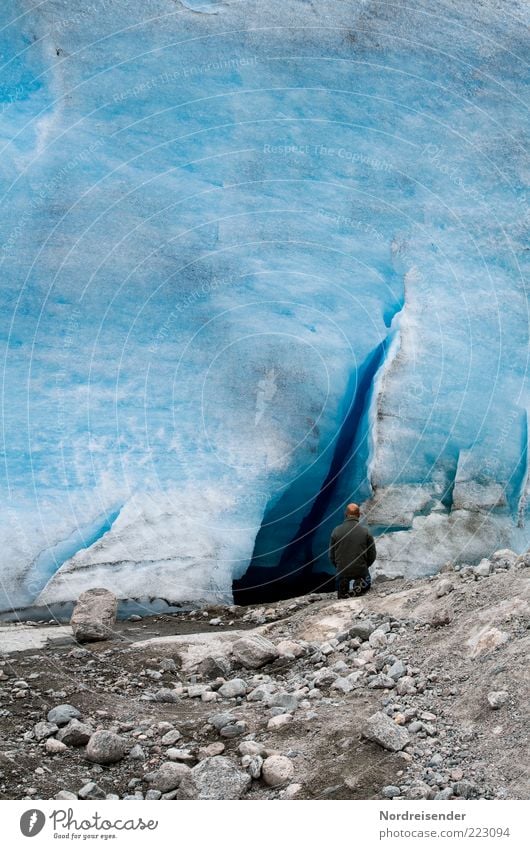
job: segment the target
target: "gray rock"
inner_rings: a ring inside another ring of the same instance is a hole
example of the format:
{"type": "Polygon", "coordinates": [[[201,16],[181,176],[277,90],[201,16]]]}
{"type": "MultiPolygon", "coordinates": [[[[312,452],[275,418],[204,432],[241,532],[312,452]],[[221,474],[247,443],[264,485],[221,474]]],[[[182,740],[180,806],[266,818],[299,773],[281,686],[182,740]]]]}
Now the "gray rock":
{"type": "Polygon", "coordinates": [[[222,727],[219,732],[222,737],[230,739],[240,736],[247,732],[247,724],[243,721],[240,720],[235,722],[228,724],[222,727]]]}
{"type": "Polygon", "coordinates": [[[396,685],[395,681],[389,676],[381,673],[372,678],[368,685],[372,689],[393,689],[396,685]]]}
{"type": "Polygon", "coordinates": [[[430,787],[425,782],[418,781],[411,785],[409,789],[407,794],[407,798],[412,800],[429,799],[433,795],[434,795],[430,787]]]}
{"type": "Polygon", "coordinates": [[[294,774],[294,766],[291,759],[280,755],[273,755],[266,758],[263,763],[262,770],[262,776],[263,780],[268,786],[276,788],[283,787],[290,783],[294,774]]]}
{"type": "Polygon", "coordinates": [[[105,791],[98,785],[94,782],[91,781],[86,784],[79,790],[78,795],[79,799],[97,800],[101,800],[106,798],[105,791]]]}
{"type": "Polygon", "coordinates": [[[263,758],[259,755],[244,755],[242,759],[242,765],[244,769],[248,772],[251,777],[256,780],[260,778],[263,764],[263,758]]]}
{"type": "Polygon", "coordinates": [[[483,559],[478,565],[473,568],[473,572],[475,576],[480,577],[488,577],[492,573],[493,569],[492,565],[488,559],[483,559]]]}
{"type": "Polygon", "coordinates": [[[228,658],[223,656],[219,657],[207,656],[201,662],[198,668],[201,675],[208,679],[214,679],[220,677],[226,678],[231,670],[231,664],[228,658]]]}
{"type": "Polygon", "coordinates": [[[172,761],[178,761],[188,763],[194,763],[197,759],[194,753],[189,749],[169,748],[166,753],[168,758],[172,761]]]}
{"type": "Polygon", "coordinates": [[[76,719],[72,719],[68,724],[59,730],[56,739],[68,746],[82,746],[86,744],[93,732],[93,729],[85,723],[83,723],[76,719]]]}
{"type": "Polygon", "coordinates": [[[348,678],[339,676],[335,680],[331,686],[331,690],[336,690],[345,694],[351,692],[354,688],[353,683],[348,680],[348,678]]]}
{"type": "Polygon", "coordinates": [[[391,666],[388,671],[388,676],[396,681],[405,676],[407,672],[407,668],[405,664],[400,660],[396,660],[391,666]]]}
{"type": "Polygon", "coordinates": [[[495,552],[491,558],[492,567],[495,569],[508,569],[514,567],[518,559],[518,555],[513,551],[509,549],[502,549],[495,552]]]}
{"type": "Polygon", "coordinates": [[[62,742],[52,737],[46,738],[45,749],[48,754],[59,754],[67,750],[68,747],[62,742]]]}
{"type": "Polygon", "coordinates": [[[67,704],[62,704],[53,708],[48,712],[47,717],[48,722],[56,724],[58,726],[64,726],[72,719],[78,719],[82,716],[78,709],[71,705],[67,704]]]}
{"type": "Polygon", "coordinates": [[[163,763],[155,770],[145,775],[145,779],[152,789],[157,790],[163,793],[174,790],[179,787],[184,778],[191,772],[190,767],[184,764],[171,761],[163,763]]]}
{"type": "Polygon", "coordinates": [[[49,737],[55,734],[59,729],[58,725],[54,723],[42,721],[36,724],[33,729],[36,741],[40,741],[49,737]]]}
{"type": "Polygon", "coordinates": [[[161,739],[161,743],[164,745],[170,745],[170,746],[174,745],[177,741],[181,739],[181,734],[177,729],[172,729],[165,733],[161,739]]]}
{"type": "Polygon", "coordinates": [[[400,795],[401,791],[399,787],[394,785],[388,785],[382,788],[382,793],[383,797],[392,799],[400,795]]]}
{"type": "Polygon", "coordinates": [[[506,691],[490,691],[487,696],[487,700],[490,707],[494,710],[500,709],[502,707],[508,702],[509,698],[509,693],[506,691]]]}
{"type": "Polygon", "coordinates": [[[251,702],[256,701],[267,701],[270,696],[272,696],[277,689],[277,685],[272,682],[270,683],[263,683],[254,688],[247,696],[247,701],[251,702]]]}
{"type": "Polygon", "coordinates": [[[384,648],[387,644],[387,638],[386,633],[380,626],[370,634],[368,641],[371,648],[384,648]]]}
{"type": "Polygon", "coordinates": [[[229,758],[222,756],[216,756],[205,759],[195,766],[183,780],[179,788],[178,799],[239,800],[249,788],[252,780],[248,772],[239,769],[229,758]]]}
{"type": "Polygon", "coordinates": [[[126,739],[108,730],[100,730],[94,732],[87,743],[86,754],[87,759],[94,763],[105,764],[114,763],[120,760],[125,756],[128,744],[126,739]]]}
{"type": "Polygon", "coordinates": [[[165,703],[173,703],[178,701],[180,697],[178,693],[175,690],[167,688],[161,688],[156,692],[154,697],[155,701],[165,703]]]}
{"type": "Polygon", "coordinates": [[[272,661],[278,656],[278,651],[273,643],[261,635],[255,634],[243,637],[235,641],[232,646],[232,654],[236,662],[247,668],[259,668],[272,661]]]}
{"type": "Polygon", "coordinates": [[[115,595],[109,590],[105,588],[94,588],[81,593],[73,610],[70,622],[74,636],[78,642],[85,642],[103,640],[111,638],[116,620],[117,608],[117,600],[115,595]]]}
{"type": "Polygon", "coordinates": [[[140,744],[135,744],[129,752],[129,758],[133,760],[143,761],[147,758],[144,750],[140,744]]]}
{"type": "Polygon", "coordinates": [[[278,715],[274,716],[268,721],[267,726],[267,730],[276,730],[288,724],[290,724],[293,718],[291,714],[287,713],[283,713],[278,715]]]}
{"type": "Polygon", "coordinates": [[[434,798],[436,800],[445,800],[449,799],[453,797],[453,792],[452,788],[448,787],[442,790],[435,793],[434,798]]]}
{"type": "Polygon", "coordinates": [[[471,781],[464,779],[454,783],[453,788],[454,795],[466,799],[477,798],[480,794],[479,788],[471,781]]]}
{"type": "Polygon", "coordinates": [[[404,676],[398,680],[396,686],[396,691],[398,695],[412,695],[417,692],[413,677],[408,676],[404,676]]]}
{"type": "Polygon", "coordinates": [[[454,584],[450,580],[446,579],[441,579],[436,588],[436,597],[440,598],[448,594],[454,590],[454,584]]]}
{"type": "Polygon", "coordinates": [[[223,727],[232,723],[236,722],[239,717],[234,716],[231,712],[224,712],[222,713],[213,714],[208,717],[208,721],[216,730],[220,731],[223,727]]]}
{"type": "Polygon", "coordinates": [[[410,741],[410,737],[408,731],[394,722],[385,714],[381,712],[377,712],[370,717],[366,722],[362,732],[363,736],[368,739],[377,743],[384,748],[391,751],[401,751],[410,741]]]}
{"type": "Polygon", "coordinates": [[[289,712],[297,710],[299,703],[297,698],[292,694],[284,692],[274,694],[274,695],[267,700],[267,704],[272,707],[278,707],[283,709],[283,712],[289,712]]]}
{"type": "Polygon", "coordinates": [[[158,800],[160,799],[162,795],[160,791],[154,789],[150,789],[146,792],[145,796],[145,800],[158,800]]]}
{"type": "Polygon", "coordinates": [[[361,620],[354,622],[349,631],[349,637],[357,637],[364,641],[368,640],[371,634],[376,628],[375,624],[368,620],[361,620]]]}
{"type": "Polygon", "coordinates": [[[239,678],[235,678],[225,682],[219,689],[218,692],[225,698],[232,698],[246,695],[247,685],[243,679],[239,678]]]}
{"type": "Polygon", "coordinates": [[[65,790],[61,790],[56,794],[54,798],[58,800],[78,800],[78,795],[70,791],[65,790]]]}

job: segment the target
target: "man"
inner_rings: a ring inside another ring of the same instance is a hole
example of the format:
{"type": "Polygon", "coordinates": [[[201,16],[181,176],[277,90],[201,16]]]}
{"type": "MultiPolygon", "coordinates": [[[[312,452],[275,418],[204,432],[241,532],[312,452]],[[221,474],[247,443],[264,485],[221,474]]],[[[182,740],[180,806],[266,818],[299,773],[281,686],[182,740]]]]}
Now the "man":
{"type": "Polygon", "coordinates": [[[358,596],[367,591],[371,585],[369,569],[376,559],[376,549],[374,540],[367,528],[360,524],[360,507],[354,503],[349,503],[345,512],[345,521],[332,531],[329,549],[329,557],[336,570],[336,579],[337,595],[339,599],[346,598],[350,595],[358,596]],[[350,590],[350,582],[354,583],[350,590]]]}

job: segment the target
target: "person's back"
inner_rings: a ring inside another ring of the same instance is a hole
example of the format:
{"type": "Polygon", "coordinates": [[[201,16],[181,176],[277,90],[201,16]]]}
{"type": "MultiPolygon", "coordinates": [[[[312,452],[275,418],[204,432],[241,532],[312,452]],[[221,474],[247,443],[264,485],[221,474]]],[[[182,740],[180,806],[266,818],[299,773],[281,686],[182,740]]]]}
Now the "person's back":
{"type": "Polygon", "coordinates": [[[371,583],[370,578],[369,568],[376,559],[376,551],[374,539],[366,527],[359,523],[360,513],[358,505],[352,503],[347,507],[345,521],[334,529],[331,536],[329,552],[330,559],[336,570],[336,581],[338,597],[343,598],[348,596],[350,582],[353,581],[353,594],[359,595],[369,589],[371,583]]]}

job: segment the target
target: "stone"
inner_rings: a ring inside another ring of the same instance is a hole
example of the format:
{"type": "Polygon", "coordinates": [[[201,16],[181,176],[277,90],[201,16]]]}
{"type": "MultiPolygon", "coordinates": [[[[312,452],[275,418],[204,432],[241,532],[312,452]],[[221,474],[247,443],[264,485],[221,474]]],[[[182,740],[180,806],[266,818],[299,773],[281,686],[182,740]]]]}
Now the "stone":
{"type": "Polygon", "coordinates": [[[76,719],[73,719],[57,733],[57,739],[68,746],[74,746],[76,747],[85,745],[88,741],[93,732],[93,729],[85,723],[83,723],[76,719]]]}
{"type": "Polygon", "coordinates": [[[429,624],[434,627],[441,627],[450,624],[454,616],[453,608],[449,605],[443,605],[430,611],[430,613],[427,618],[429,624]]]}
{"type": "Polygon", "coordinates": [[[111,591],[105,588],[93,588],[82,593],[78,598],[71,617],[70,622],[75,639],[79,642],[88,642],[108,639],[112,634],[116,620],[117,610],[117,598],[111,591]]]}
{"type": "Polygon", "coordinates": [[[360,620],[353,623],[349,630],[349,637],[357,637],[364,641],[368,640],[372,632],[376,630],[376,625],[369,620],[360,620]]]}
{"type": "Polygon", "coordinates": [[[235,641],[232,646],[232,654],[237,663],[247,668],[259,668],[272,661],[278,657],[278,650],[272,642],[261,635],[255,634],[243,637],[235,641]]]}
{"type": "Polygon", "coordinates": [[[277,730],[283,727],[291,722],[293,718],[292,715],[287,713],[288,714],[281,714],[273,717],[268,721],[267,726],[267,730],[277,730]]]}
{"type": "Polygon", "coordinates": [[[385,632],[380,628],[379,628],[371,632],[368,640],[369,644],[372,648],[384,648],[387,644],[387,637],[385,632]]]}
{"type": "Polygon", "coordinates": [[[396,681],[405,676],[407,672],[407,668],[403,661],[397,660],[392,664],[388,670],[388,676],[396,681]]]}
{"type": "Polygon", "coordinates": [[[146,760],[146,755],[143,748],[140,744],[135,744],[129,752],[128,757],[133,760],[142,761],[146,760]]]}
{"type": "Polygon", "coordinates": [[[314,676],[313,681],[315,687],[324,687],[329,686],[339,677],[336,673],[329,669],[324,667],[316,672],[314,676]]]}
{"type": "Polygon", "coordinates": [[[331,690],[337,690],[345,694],[351,692],[354,688],[353,683],[349,681],[347,677],[337,677],[331,686],[331,690]]]}
{"type": "Polygon", "coordinates": [[[453,788],[452,787],[455,796],[465,799],[477,798],[480,794],[478,787],[471,781],[464,779],[454,783],[453,788]]]}
{"type": "Polygon", "coordinates": [[[162,795],[160,791],[154,789],[150,789],[146,792],[145,796],[145,800],[158,800],[160,799],[162,795]]]}
{"type": "Polygon", "coordinates": [[[172,761],[176,761],[188,763],[194,763],[197,759],[194,754],[191,750],[187,749],[169,748],[166,753],[167,757],[172,761]]]}
{"type": "Polygon", "coordinates": [[[222,737],[231,739],[246,733],[247,729],[247,723],[241,720],[238,720],[222,727],[219,732],[222,737]]]}
{"type": "Polygon", "coordinates": [[[42,721],[35,724],[33,730],[36,741],[40,741],[47,738],[52,736],[59,730],[59,726],[55,723],[42,721]]]}
{"type": "Polygon", "coordinates": [[[242,765],[244,769],[248,772],[251,777],[256,780],[260,778],[263,764],[263,758],[259,755],[252,756],[248,755],[244,755],[242,759],[242,765]]]}
{"type": "Polygon", "coordinates": [[[180,697],[179,693],[176,690],[167,688],[162,688],[155,692],[154,700],[157,702],[166,703],[174,703],[178,701],[180,697]]]}
{"type": "Polygon", "coordinates": [[[518,555],[513,551],[509,549],[502,549],[495,552],[490,559],[494,569],[508,569],[514,567],[518,559],[518,555]]]}
{"type": "Polygon", "coordinates": [[[391,689],[395,687],[395,681],[389,676],[381,673],[372,678],[368,685],[372,689],[391,689]]]}
{"type": "Polygon", "coordinates": [[[58,800],[78,800],[78,795],[70,791],[65,790],[61,790],[56,794],[54,798],[58,800]]]}
{"type": "Polygon", "coordinates": [[[295,695],[286,692],[282,692],[273,695],[267,700],[267,704],[272,707],[278,707],[283,708],[284,712],[289,712],[296,711],[298,708],[299,702],[295,695]]]}
{"type": "Polygon", "coordinates": [[[204,760],[205,758],[217,756],[222,754],[225,750],[225,746],[221,741],[215,742],[203,747],[199,748],[198,753],[198,760],[204,760]]]}
{"type": "Polygon", "coordinates": [[[98,785],[94,782],[91,781],[86,784],[79,790],[78,795],[79,799],[92,800],[100,800],[105,799],[106,795],[104,790],[98,785]]]}
{"type": "Polygon", "coordinates": [[[198,669],[200,673],[204,678],[213,679],[221,677],[224,678],[231,672],[231,665],[230,661],[227,657],[221,656],[219,657],[207,656],[200,662],[198,669]]]}
{"type": "Polygon", "coordinates": [[[502,707],[508,702],[509,698],[509,693],[506,691],[490,691],[487,696],[487,700],[490,707],[494,710],[500,709],[502,707]]]}
{"type": "Polygon", "coordinates": [[[219,731],[225,726],[235,722],[239,718],[228,712],[221,713],[213,714],[208,717],[208,721],[215,729],[219,731]]]}
{"type": "Polygon", "coordinates": [[[163,763],[155,770],[145,775],[145,779],[150,786],[150,789],[154,789],[163,793],[177,789],[180,785],[184,778],[188,776],[191,771],[189,766],[181,763],[170,761],[163,763]]]}
{"type": "Polygon", "coordinates": [[[486,627],[474,634],[468,639],[467,644],[470,648],[472,657],[477,657],[490,652],[509,641],[510,637],[508,633],[493,627],[491,628],[486,627]]]}
{"type": "Polygon", "coordinates": [[[299,643],[292,640],[283,640],[276,644],[276,648],[280,657],[287,656],[291,656],[295,658],[302,657],[305,653],[305,648],[299,643]]]}
{"type": "Polygon", "coordinates": [[[388,785],[382,788],[382,793],[383,797],[391,799],[396,797],[400,795],[401,791],[399,787],[394,785],[388,785]]]}
{"type": "Polygon", "coordinates": [[[488,577],[492,573],[493,569],[492,565],[488,559],[482,559],[480,563],[473,568],[473,574],[478,577],[488,577]]]}
{"type": "Polygon", "coordinates": [[[385,714],[381,712],[377,712],[368,718],[362,731],[362,735],[367,739],[376,743],[387,750],[396,752],[402,750],[410,741],[410,737],[408,731],[395,723],[385,714]]]}
{"type": "Polygon", "coordinates": [[[181,737],[181,733],[175,729],[171,729],[164,734],[161,739],[161,743],[164,745],[174,745],[181,737]]]}
{"type": "Polygon", "coordinates": [[[268,786],[276,788],[283,787],[290,783],[294,773],[294,766],[291,759],[281,755],[268,756],[263,762],[262,771],[262,776],[263,780],[268,786]]]}
{"type": "Polygon", "coordinates": [[[94,763],[105,764],[115,763],[123,758],[127,751],[128,744],[126,739],[113,732],[106,730],[99,730],[94,732],[87,743],[86,754],[87,759],[94,763]]]}
{"type": "Polygon", "coordinates": [[[429,799],[434,794],[429,785],[421,781],[419,781],[412,784],[409,789],[407,793],[407,798],[412,800],[429,799]]]}
{"type": "Polygon", "coordinates": [[[282,798],[289,800],[295,799],[299,797],[301,793],[303,788],[301,784],[297,783],[290,783],[282,792],[282,798]]]}
{"type": "Polygon", "coordinates": [[[67,750],[68,748],[64,743],[52,737],[46,738],[45,749],[48,754],[59,754],[67,750]]]}
{"type": "Polygon", "coordinates": [[[236,800],[241,799],[245,792],[250,788],[252,779],[248,773],[237,766],[228,758],[224,756],[214,756],[200,761],[181,782],[178,794],[178,799],[229,800],[236,800]]]}
{"type": "Polygon", "coordinates": [[[235,678],[225,682],[219,689],[218,692],[225,698],[233,698],[246,695],[247,685],[243,679],[239,678],[235,678]]]}
{"type": "Polygon", "coordinates": [[[247,699],[248,702],[267,700],[277,689],[277,685],[273,682],[265,683],[260,684],[247,694],[247,699]]]}
{"type": "Polygon", "coordinates": [[[188,698],[199,698],[209,691],[210,691],[209,685],[203,684],[192,684],[187,687],[188,698]]]}
{"type": "Polygon", "coordinates": [[[454,590],[454,584],[450,580],[446,579],[441,579],[436,588],[436,595],[438,599],[450,593],[454,590]]]}
{"type": "Polygon", "coordinates": [[[396,691],[398,695],[412,695],[417,692],[413,677],[408,676],[404,676],[398,680],[396,686],[396,691]]]}
{"type": "Polygon", "coordinates": [[[262,755],[264,751],[263,745],[254,741],[244,741],[238,745],[238,750],[242,757],[249,756],[262,755]]]}
{"type": "Polygon", "coordinates": [[[71,705],[67,704],[62,704],[53,708],[48,712],[47,717],[48,722],[56,724],[58,726],[64,726],[72,719],[78,719],[82,716],[78,709],[71,705]]]}

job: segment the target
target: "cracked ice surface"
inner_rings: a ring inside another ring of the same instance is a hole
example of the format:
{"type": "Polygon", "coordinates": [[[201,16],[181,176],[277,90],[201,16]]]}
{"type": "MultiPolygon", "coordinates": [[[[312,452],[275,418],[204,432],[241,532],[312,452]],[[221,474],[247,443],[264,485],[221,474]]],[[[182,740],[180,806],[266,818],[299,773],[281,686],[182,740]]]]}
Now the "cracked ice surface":
{"type": "Polygon", "coordinates": [[[451,556],[481,557],[495,541],[523,547],[528,481],[527,301],[523,278],[527,262],[526,50],[526,3],[413,2],[405,9],[379,2],[194,2],[118,0],[16,0],[0,10],[2,139],[0,229],[3,344],[2,607],[67,599],[99,582],[124,595],[162,595],[174,599],[229,598],[232,578],[245,572],[263,516],[286,496],[296,500],[278,531],[279,545],[292,538],[327,477],[356,370],[396,331],[358,440],[312,541],[315,562],[322,558],[329,528],[347,497],[374,495],[374,520],[381,532],[380,558],[387,571],[432,571],[451,556]]]}

